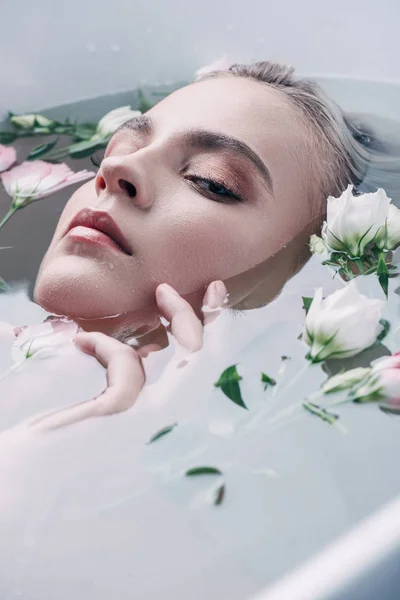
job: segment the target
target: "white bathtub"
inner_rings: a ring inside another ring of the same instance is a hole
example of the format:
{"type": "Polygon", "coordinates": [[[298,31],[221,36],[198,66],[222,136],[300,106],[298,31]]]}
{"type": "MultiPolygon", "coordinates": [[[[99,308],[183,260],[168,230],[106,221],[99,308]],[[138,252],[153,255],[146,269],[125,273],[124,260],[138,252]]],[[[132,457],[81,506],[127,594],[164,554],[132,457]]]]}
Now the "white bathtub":
{"type": "MultiPolygon", "coordinates": [[[[147,83],[164,83],[190,79],[197,68],[223,55],[238,61],[273,59],[292,64],[303,74],[316,76],[345,109],[360,112],[379,113],[400,120],[400,5],[398,0],[340,0],[330,4],[314,0],[292,1],[250,0],[246,2],[205,0],[199,2],[176,0],[71,0],[64,2],[49,0],[3,0],[0,6],[1,33],[0,38],[1,73],[0,118],[8,111],[25,112],[128,89],[147,83]]],[[[398,502],[387,509],[397,528],[388,544],[388,536],[379,534],[389,524],[383,513],[375,524],[362,527],[366,536],[363,545],[374,544],[373,561],[359,563],[360,584],[351,589],[350,556],[342,564],[334,563],[334,551],[326,554],[323,563],[313,562],[270,591],[261,592],[257,599],[290,600],[298,598],[347,598],[369,600],[394,598],[390,590],[400,590],[400,576],[394,577],[395,549],[400,547],[400,507],[398,502]],[[313,566],[318,565],[318,575],[325,585],[316,586],[313,566]],[[336,586],[346,582],[349,587],[343,592],[336,586]],[[366,580],[364,566],[370,568],[370,579],[366,580]],[[384,588],[389,580],[391,588],[384,588]]],[[[346,538],[340,547],[343,554],[354,550],[354,539],[346,538]]]]}

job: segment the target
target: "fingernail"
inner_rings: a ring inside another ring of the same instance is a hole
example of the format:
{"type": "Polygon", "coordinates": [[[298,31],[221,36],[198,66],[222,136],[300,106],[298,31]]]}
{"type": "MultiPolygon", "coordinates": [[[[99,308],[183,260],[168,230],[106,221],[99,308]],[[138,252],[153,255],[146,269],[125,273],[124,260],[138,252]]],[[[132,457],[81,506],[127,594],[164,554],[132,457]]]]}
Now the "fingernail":
{"type": "Polygon", "coordinates": [[[224,299],[226,295],[226,289],[224,284],[220,281],[215,281],[210,287],[207,293],[206,302],[206,306],[211,309],[215,309],[222,308],[224,303],[224,299]]]}
{"type": "Polygon", "coordinates": [[[216,280],[215,285],[217,292],[220,296],[223,302],[227,294],[227,290],[225,284],[221,281],[217,281],[216,280]]]}
{"type": "Polygon", "coordinates": [[[160,284],[163,289],[166,292],[179,297],[179,293],[167,283],[160,284]]]}

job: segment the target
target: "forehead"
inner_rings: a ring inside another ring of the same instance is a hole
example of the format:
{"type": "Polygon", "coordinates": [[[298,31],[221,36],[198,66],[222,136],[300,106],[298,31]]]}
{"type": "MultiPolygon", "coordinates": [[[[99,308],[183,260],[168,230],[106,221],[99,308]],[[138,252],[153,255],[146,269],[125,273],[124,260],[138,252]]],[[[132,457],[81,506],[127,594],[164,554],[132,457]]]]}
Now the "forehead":
{"type": "Polygon", "coordinates": [[[166,134],[179,130],[196,128],[207,129],[227,134],[244,141],[264,159],[269,161],[273,160],[273,154],[278,151],[283,152],[302,140],[307,133],[297,115],[296,111],[282,93],[268,85],[241,77],[221,76],[191,84],[171,94],[152,109],[150,113],[157,127],[166,134]]]}

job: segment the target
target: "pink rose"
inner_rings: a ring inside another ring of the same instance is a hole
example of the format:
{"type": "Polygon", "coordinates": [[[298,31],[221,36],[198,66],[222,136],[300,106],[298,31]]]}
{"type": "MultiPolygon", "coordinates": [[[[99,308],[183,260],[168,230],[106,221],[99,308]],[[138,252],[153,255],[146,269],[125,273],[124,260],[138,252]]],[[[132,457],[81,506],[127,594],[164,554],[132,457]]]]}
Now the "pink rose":
{"type": "Polygon", "coordinates": [[[39,160],[29,162],[25,162],[7,172],[1,174],[0,177],[6,191],[13,199],[12,208],[16,210],[23,207],[29,203],[48,196],[65,187],[86,180],[95,176],[95,173],[84,170],[75,173],[65,164],[53,164],[39,160]]]}
{"type": "Polygon", "coordinates": [[[15,163],[16,159],[16,151],[14,147],[10,146],[5,146],[0,144],[0,172],[6,171],[11,165],[15,163]]]}
{"type": "Polygon", "coordinates": [[[28,358],[43,358],[54,354],[58,348],[70,344],[75,337],[78,331],[78,325],[73,321],[65,317],[47,319],[44,323],[37,325],[22,327],[18,327],[14,329],[16,339],[13,345],[12,354],[14,362],[20,364],[28,358]]]}
{"type": "Polygon", "coordinates": [[[366,402],[376,400],[385,400],[391,406],[396,406],[400,407],[400,353],[396,352],[393,356],[385,357],[374,362],[367,377],[355,391],[355,400],[359,402],[366,402]]]}

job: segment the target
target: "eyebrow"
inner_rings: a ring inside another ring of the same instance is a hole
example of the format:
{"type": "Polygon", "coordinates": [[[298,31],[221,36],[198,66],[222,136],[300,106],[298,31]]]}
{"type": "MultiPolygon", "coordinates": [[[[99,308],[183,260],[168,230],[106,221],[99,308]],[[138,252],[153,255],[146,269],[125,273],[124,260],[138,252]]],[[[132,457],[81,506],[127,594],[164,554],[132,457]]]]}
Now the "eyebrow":
{"type": "MultiPolygon", "coordinates": [[[[273,184],[271,174],[269,170],[258,154],[253,150],[244,142],[228,135],[210,131],[193,129],[184,133],[184,142],[191,147],[202,150],[231,151],[251,162],[258,172],[270,192],[273,193],[273,184]]],[[[129,130],[138,132],[145,136],[150,136],[154,130],[154,125],[152,119],[146,115],[142,115],[123,124],[118,130],[129,130]]]]}

